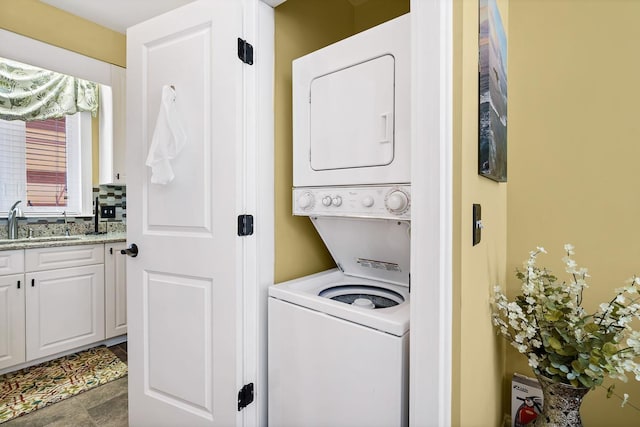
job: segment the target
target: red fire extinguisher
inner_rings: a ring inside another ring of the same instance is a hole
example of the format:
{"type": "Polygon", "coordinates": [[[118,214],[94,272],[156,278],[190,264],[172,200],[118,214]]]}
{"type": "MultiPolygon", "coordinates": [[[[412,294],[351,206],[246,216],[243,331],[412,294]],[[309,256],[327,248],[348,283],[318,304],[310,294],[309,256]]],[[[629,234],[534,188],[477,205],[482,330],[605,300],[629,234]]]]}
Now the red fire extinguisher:
{"type": "Polygon", "coordinates": [[[542,405],[542,399],[538,396],[528,396],[524,398],[518,397],[518,399],[524,401],[519,407],[516,412],[514,423],[514,427],[524,427],[530,423],[537,418],[538,414],[542,412],[541,403],[542,405]]]}

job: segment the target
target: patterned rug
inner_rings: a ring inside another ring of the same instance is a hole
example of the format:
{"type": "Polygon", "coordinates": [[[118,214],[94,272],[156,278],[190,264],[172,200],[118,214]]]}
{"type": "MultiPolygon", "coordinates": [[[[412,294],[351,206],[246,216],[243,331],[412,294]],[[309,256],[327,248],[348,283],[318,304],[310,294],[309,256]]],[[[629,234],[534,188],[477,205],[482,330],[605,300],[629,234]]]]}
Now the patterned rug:
{"type": "Polygon", "coordinates": [[[0,375],[0,424],[17,417],[78,394],[82,392],[127,375],[127,366],[112,352],[108,348],[101,346],[67,356],[17,371],[0,375]]]}

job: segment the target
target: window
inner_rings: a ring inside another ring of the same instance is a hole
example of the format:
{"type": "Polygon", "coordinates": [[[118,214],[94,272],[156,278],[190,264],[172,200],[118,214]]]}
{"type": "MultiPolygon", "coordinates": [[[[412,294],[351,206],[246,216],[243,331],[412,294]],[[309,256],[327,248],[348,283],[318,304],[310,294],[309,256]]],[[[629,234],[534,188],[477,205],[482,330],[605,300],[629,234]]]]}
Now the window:
{"type": "Polygon", "coordinates": [[[6,213],[14,202],[21,200],[20,206],[26,216],[60,215],[63,210],[72,215],[90,214],[91,204],[91,185],[82,185],[82,176],[89,176],[85,181],[91,183],[91,113],[78,113],[61,118],[26,122],[14,120],[10,121],[0,120],[0,213],[6,213]]]}
{"type": "Polygon", "coordinates": [[[48,207],[67,207],[68,192],[67,183],[67,146],[66,117],[25,123],[26,133],[25,137],[26,149],[26,194],[27,206],[48,207]]]}
{"type": "MultiPolygon", "coordinates": [[[[11,32],[0,29],[0,56],[27,64],[89,80],[102,85],[111,86],[112,82],[112,66],[107,63],[100,61],[11,32]]],[[[80,175],[80,184],[82,197],[80,215],[87,216],[92,216],[92,200],[91,193],[92,189],[91,154],[91,143],[83,142],[80,155],[83,168],[74,172],[80,175]]],[[[6,218],[7,212],[11,205],[5,204],[6,190],[13,191],[13,183],[4,179],[6,153],[0,149],[0,218],[6,218]]],[[[100,106],[99,132],[100,145],[111,142],[111,120],[112,110],[100,106]]],[[[85,121],[83,117],[82,122],[82,140],[91,141],[91,119],[84,127],[85,121]]],[[[21,204],[23,210],[27,216],[40,216],[40,214],[30,212],[35,208],[26,208],[21,204]]],[[[51,208],[49,215],[59,215],[65,209],[51,208]]],[[[26,201],[26,195],[20,198],[8,197],[14,202],[18,200],[26,201]]],[[[3,136],[0,130],[0,147],[3,143],[3,136]]],[[[105,96],[101,92],[100,101],[105,100],[105,96]]],[[[71,209],[67,209],[68,214],[72,214],[71,209]]]]}

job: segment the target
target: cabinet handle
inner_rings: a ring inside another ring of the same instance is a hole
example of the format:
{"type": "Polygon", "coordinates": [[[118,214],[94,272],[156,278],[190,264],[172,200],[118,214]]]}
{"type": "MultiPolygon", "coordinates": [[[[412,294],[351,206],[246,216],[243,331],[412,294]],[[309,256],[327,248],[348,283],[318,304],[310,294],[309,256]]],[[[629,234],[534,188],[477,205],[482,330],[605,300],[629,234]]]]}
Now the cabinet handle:
{"type": "Polygon", "coordinates": [[[109,249],[109,253],[112,254],[113,254],[113,247],[110,247],[109,249]]]}
{"type": "Polygon", "coordinates": [[[19,279],[17,282],[17,289],[20,289],[21,285],[21,281],[19,279]]]}
{"type": "Polygon", "coordinates": [[[35,285],[35,279],[32,279],[31,282],[31,286],[34,287],[35,285]]]}

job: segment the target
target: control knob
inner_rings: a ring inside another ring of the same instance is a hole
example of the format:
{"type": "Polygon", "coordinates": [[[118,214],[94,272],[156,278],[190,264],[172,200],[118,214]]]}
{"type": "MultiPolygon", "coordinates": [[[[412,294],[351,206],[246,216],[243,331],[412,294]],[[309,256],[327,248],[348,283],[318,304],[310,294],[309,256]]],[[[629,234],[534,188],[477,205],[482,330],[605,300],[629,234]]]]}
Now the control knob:
{"type": "Polygon", "coordinates": [[[314,203],[314,198],[313,194],[309,192],[304,193],[298,197],[298,205],[301,209],[306,210],[312,207],[314,203]]]}
{"type": "Polygon", "coordinates": [[[368,208],[373,206],[375,202],[373,197],[369,196],[365,196],[361,201],[361,202],[363,206],[368,208]]]}
{"type": "Polygon", "coordinates": [[[400,190],[392,190],[385,199],[385,204],[388,210],[392,213],[400,214],[405,212],[409,205],[409,196],[404,192],[400,190]]]}
{"type": "Polygon", "coordinates": [[[332,203],[332,198],[329,196],[324,196],[322,200],[322,204],[326,207],[330,206],[332,203]]]}
{"type": "Polygon", "coordinates": [[[332,200],[332,204],[337,207],[341,206],[342,202],[342,200],[341,196],[335,196],[332,200]]]}

